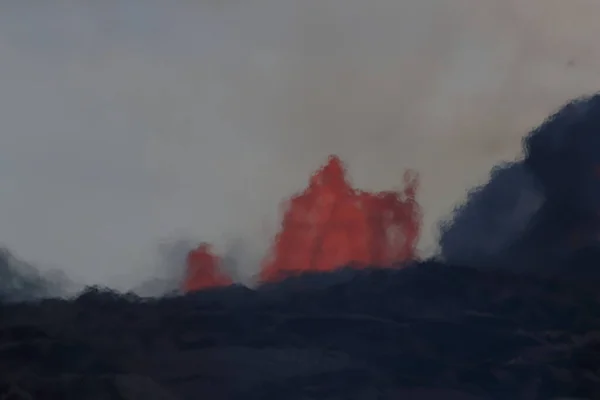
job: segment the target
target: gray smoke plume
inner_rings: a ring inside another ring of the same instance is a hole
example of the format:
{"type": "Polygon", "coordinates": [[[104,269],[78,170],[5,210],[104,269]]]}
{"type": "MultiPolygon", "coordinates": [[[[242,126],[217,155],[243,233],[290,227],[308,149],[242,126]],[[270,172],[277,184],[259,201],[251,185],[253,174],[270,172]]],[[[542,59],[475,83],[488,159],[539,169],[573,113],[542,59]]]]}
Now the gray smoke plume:
{"type": "Polygon", "coordinates": [[[50,297],[59,297],[74,293],[73,286],[63,272],[57,270],[43,273],[33,266],[16,258],[7,249],[0,249],[0,302],[13,302],[32,301],[50,297]]]}
{"type": "Polygon", "coordinates": [[[441,246],[442,257],[448,262],[478,266],[494,266],[524,270],[539,270],[544,271],[579,268],[585,257],[591,265],[597,257],[600,226],[600,93],[573,100],[548,117],[546,121],[528,134],[523,143],[525,156],[521,161],[497,167],[491,175],[488,183],[471,191],[466,202],[455,210],[453,217],[442,225],[441,246]],[[572,262],[579,253],[578,263],[572,262]]]}
{"type": "MultiPolygon", "coordinates": [[[[306,185],[309,174],[334,152],[348,164],[355,185],[368,190],[392,189],[400,184],[406,167],[418,170],[423,180],[419,198],[426,216],[421,248],[424,253],[436,252],[438,221],[464,200],[466,190],[484,181],[493,165],[519,157],[521,137],[564,101],[600,88],[600,12],[595,2],[544,0],[350,0],[142,1],[49,0],[42,2],[1,2],[0,11],[0,242],[36,265],[60,265],[74,281],[130,289],[152,278],[156,242],[169,235],[203,239],[226,253],[232,238],[242,237],[246,250],[260,260],[277,229],[280,202],[306,185]]],[[[258,262],[238,263],[245,277],[257,271],[258,262]]]]}

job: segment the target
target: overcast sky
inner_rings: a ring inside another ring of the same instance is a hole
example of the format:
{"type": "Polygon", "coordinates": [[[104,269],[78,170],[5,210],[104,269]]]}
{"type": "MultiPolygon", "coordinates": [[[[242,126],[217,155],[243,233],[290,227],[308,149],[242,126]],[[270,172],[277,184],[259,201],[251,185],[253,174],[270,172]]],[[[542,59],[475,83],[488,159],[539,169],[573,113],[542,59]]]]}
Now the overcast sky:
{"type": "Polygon", "coordinates": [[[239,237],[259,254],[276,228],[279,202],[306,184],[310,172],[321,164],[329,153],[337,153],[347,162],[354,182],[364,189],[389,189],[399,186],[404,168],[415,167],[422,175],[421,201],[426,213],[423,250],[432,250],[436,222],[459,201],[467,188],[484,179],[493,164],[518,157],[521,136],[553,109],[573,96],[595,91],[600,85],[600,2],[579,0],[170,0],[19,0],[0,3],[0,241],[19,256],[47,268],[61,268],[76,280],[126,287],[149,277],[157,243],[164,238],[183,236],[211,241],[222,247],[239,237]]]}

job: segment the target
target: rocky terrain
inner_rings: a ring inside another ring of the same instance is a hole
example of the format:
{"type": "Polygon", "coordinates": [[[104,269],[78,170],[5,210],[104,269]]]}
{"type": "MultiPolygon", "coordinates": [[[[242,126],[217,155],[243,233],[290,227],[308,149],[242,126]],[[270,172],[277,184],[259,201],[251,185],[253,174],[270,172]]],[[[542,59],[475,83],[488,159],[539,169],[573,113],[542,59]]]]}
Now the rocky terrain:
{"type": "Polygon", "coordinates": [[[235,287],[159,299],[144,299],[92,288],[70,300],[49,299],[34,303],[3,304],[0,309],[0,391],[2,399],[241,399],[533,399],[600,398],[600,299],[596,278],[566,277],[534,277],[493,270],[480,270],[426,262],[400,270],[344,270],[328,275],[307,275],[255,290],[235,287]]]}

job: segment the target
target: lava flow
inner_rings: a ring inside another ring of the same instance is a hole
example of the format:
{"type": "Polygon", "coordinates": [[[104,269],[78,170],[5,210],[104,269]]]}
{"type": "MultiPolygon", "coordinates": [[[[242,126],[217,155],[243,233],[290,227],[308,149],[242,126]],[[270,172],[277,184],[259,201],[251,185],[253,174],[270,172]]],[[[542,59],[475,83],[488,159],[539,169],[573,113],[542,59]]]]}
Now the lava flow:
{"type": "MultiPolygon", "coordinates": [[[[390,191],[374,193],[357,190],[352,187],[346,178],[344,165],[338,157],[331,156],[326,165],[313,174],[307,189],[289,201],[280,232],[276,237],[270,253],[264,262],[259,279],[261,283],[276,281],[292,275],[313,271],[329,271],[345,266],[363,268],[373,265],[390,267],[415,258],[421,222],[421,210],[415,198],[418,183],[417,175],[409,171],[404,175],[404,189],[399,192],[390,191]]],[[[219,258],[213,254],[208,246],[204,245],[190,253],[187,260],[187,274],[183,287],[186,292],[217,286],[224,286],[233,283],[219,270],[219,258]]]]}

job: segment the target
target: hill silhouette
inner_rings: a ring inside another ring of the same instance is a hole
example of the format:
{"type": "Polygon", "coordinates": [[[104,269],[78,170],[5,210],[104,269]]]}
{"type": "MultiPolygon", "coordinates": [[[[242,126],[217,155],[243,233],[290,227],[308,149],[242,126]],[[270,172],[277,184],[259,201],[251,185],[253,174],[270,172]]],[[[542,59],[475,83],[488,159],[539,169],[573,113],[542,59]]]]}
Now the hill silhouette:
{"type": "Polygon", "coordinates": [[[72,300],[48,299],[35,303],[3,304],[0,315],[0,389],[20,398],[62,398],[67,399],[108,398],[185,399],[204,398],[243,399],[393,399],[557,399],[564,395],[597,399],[600,394],[600,301],[597,289],[598,280],[569,276],[550,278],[491,269],[475,269],[428,261],[400,270],[381,269],[357,270],[346,269],[324,274],[308,274],[252,290],[236,286],[159,299],[145,299],[92,287],[72,300]]]}

